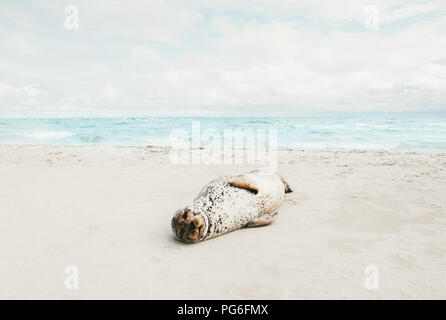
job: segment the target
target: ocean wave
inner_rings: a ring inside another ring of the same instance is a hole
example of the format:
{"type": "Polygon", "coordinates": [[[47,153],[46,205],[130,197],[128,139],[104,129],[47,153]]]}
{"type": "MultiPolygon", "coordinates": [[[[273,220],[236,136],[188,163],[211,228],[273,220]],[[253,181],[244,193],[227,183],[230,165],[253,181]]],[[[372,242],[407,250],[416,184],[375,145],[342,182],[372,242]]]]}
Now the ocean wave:
{"type": "Polygon", "coordinates": [[[308,134],[315,135],[332,135],[336,133],[332,131],[322,130],[312,130],[308,132],[310,133],[308,134]]]}
{"type": "Polygon", "coordinates": [[[70,137],[74,135],[72,132],[66,131],[32,131],[34,132],[15,133],[16,136],[25,138],[38,140],[41,139],[52,139],[65,138],[70,137]]]}
{"type": "Polygon", "coordinates": [[[74,137],[79,141],[83,143],[99,143],[103,141],[104,139],[100,135],[94,134],[76,134],[74,137]]]}
{"type": "Polygon", "coordinates": [[[252,124],[272,124],[272,121],[268,120],[249,120],[244,123],[251,125],[252,124]]]}
{"type": "Polygon", "coordinates": [[[403,119],[398,121],[380,118],[367,119],[361,118],[354,119],[324,118],[274,118],[270,119],[260,118],[206,118],[202,117],[190,118],[137,118],[124,117],[120,118],[106,118],[36,119],[0,119],[0,143],[61,144],[146,145],[148,144],[164,146],[171,144],[169,137],[172,130],[182,129],[189,133],[190,140],[192,121],[200,121],[201,133],[210,128],[215,129],[223,136],[224,130],[251,129],[255,132],[259,129],[276,128],[278,134],[277,139],[279,146],[302,148],[350,148],[391,149],[395,148],[428,150],[437,149],[446,150],[446,122],[440,118],[418,119],[411,121],[403,119]]]}

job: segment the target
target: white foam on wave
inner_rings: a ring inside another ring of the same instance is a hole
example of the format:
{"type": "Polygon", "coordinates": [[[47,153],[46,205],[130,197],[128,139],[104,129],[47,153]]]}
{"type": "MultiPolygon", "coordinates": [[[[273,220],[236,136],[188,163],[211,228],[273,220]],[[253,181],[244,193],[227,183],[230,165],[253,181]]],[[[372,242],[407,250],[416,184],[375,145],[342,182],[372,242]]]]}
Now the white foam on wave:
{"type": "Polygon", "coordinates": [[[19,134],[21,136],[25,138],[34,139],[45,139],[64,138],[69,137],[75,135],[71,132],[65,131],[35,131],[31,132],[27,132],[19,134]]]}

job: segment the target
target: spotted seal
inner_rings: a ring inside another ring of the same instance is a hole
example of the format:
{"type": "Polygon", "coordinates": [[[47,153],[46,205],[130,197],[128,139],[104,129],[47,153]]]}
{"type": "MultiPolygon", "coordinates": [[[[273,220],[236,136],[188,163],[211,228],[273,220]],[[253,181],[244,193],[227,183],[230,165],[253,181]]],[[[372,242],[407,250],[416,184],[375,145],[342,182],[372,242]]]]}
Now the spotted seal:
{"type": "Polygon", "coordinates": [[[171,222],[172,229],[177,239],[184,242],[193,243],[213,238],[244,227],[255,227],[270,224],[277,218],[279,208],[283,202],[285,193],[293,190],[283,177],[275,173],[264,172],[257,170],[246,174],[220,177],[204,186],[191,205],[176,211],[171,222]]]}

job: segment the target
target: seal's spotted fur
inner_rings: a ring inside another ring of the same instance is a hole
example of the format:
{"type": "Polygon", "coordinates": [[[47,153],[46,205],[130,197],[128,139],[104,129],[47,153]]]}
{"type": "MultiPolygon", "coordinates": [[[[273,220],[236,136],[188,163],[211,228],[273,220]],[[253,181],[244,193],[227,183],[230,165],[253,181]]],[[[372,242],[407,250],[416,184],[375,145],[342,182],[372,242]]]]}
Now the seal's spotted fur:
{"type": "Polygon", "coordinates": [[[264,173],[256,171],[243,175],[222,177],[212,181],[205,186],[194,200],[192,204],[176,212],[171,223],[173,231],[178,239],[185,242],[196,242],[212,238],[240,228],[260,226],[272,223],[277,217],[277,212],[283,201],[285,192],[292,192],[291,188],[281,176],[273,173],[264,173]]]}

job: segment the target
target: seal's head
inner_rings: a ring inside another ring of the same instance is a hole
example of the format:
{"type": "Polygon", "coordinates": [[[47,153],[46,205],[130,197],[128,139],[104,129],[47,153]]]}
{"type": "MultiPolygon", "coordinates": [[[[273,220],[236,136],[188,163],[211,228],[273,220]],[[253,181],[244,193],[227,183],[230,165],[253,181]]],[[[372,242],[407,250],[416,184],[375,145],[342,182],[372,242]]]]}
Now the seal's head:
{"type": "Polygon", "coordinates": [[[172,219],[171,224],[172,229],[176,236],[178,240],[189,243],[199,242],[206,234],[208,225],[206,217],[203,214],[191,211],[188,207],[177,211],[172,219]]]}

